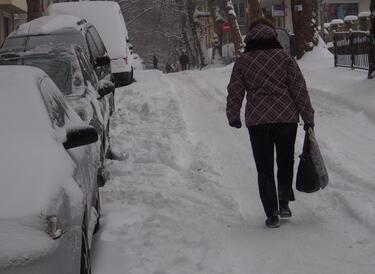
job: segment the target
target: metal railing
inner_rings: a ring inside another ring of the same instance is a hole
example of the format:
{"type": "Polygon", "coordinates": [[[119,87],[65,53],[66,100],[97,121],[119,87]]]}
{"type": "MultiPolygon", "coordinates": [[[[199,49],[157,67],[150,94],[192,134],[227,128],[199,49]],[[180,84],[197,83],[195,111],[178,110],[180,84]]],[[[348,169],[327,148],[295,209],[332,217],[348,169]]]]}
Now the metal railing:
{"type": "Polygon", "coordinates": [[[334,60],[335,66],[348,67],[353,68],[369,70],[369,57],[370,39],[370,35],[368,32],[358,31],[351,31],[347,32],[335,32],[333,41],[334,47],[334,60]]]}

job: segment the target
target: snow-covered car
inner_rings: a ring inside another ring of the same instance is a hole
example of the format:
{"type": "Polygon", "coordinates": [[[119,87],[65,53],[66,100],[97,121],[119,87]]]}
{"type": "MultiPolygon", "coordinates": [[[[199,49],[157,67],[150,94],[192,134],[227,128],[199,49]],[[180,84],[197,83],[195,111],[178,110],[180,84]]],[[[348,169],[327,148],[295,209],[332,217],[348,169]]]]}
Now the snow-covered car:
{"type": "Polygon", "coordinates": [[[40,69],[27,66],[0,66],[0,124],[1,128],[0,141],[0,171],[1,183],[0,200],[0,273],[5,274],[28,274],[33,273],[44,274],[57,273],[85,274],[90,273],[90,249],[92,236],[98,221],[100,208],[98,187],[96,182],[95,151],[93,147],[98,138],[96,130],[92,127],[85,124],[66,101],[53,81],[40,69]]]}
{"type": "Polygon", "coordinates": [[[85,123],[94,127],[98,132],[100,142],[97,142],[97,150],[100,157],[97,164],[98,168],[98,182],[100,186],[104,185],[105,180],[104,169],[105,156],[110,153],[109,132],[110,110],[109,95],[114,93],[115,88],[112,82],[105,80],[99,81],[93,69],[90,65],[81,47],[77,45],[56,44],[50,45],[39,46],[25,52],[21,49],[14,48],[0,50],[0,65],[26,65],[40,68],[52,79],[59,88],[67,100],[85,123]]]}
{"type": "MultiPolygon", "coordinates": [[[[56,15],[52,16],[45,16],[38,18],[26,23],[22,24],[5,39],[2,48],[24,48],[25,51],[42,45],[47,45],[64,43],[69,44],[77,44],[81,46],[89,58],[90,62],[95,70],[99,79],[114,81],[111,72],[111,61],[101,38],[94,26],[83,19],[74,16],[66,15],[56,15]]],[[[113,95],[110,100],[111,106],[111,113],[115,110],[113,95]]]]}
{"type": "Polygon", "coordinates": [[[98,31],[108,51],[109,56],[111,59],[111,70],[115,80],[116,86],[123,86],[132,83],[133,79],[133,74],[132,57],[129,42],[128,32],[124,18],[120,8],[119,4],[113,1],[82,1],[78,2],[70,2],[56,3],[49,5],[46,13],[50,15],[63,14],[68,14],[83,18],[94,25],[98,31]]]}

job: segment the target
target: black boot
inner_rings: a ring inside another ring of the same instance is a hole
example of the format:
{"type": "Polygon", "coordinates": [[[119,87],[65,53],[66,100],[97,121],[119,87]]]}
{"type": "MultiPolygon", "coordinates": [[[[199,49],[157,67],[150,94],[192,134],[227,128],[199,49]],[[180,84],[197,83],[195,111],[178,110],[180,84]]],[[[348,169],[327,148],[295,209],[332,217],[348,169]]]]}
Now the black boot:
{"type": "Polygon", "coordinates": [[[270,228],[276,228],[280,227],[279,217],[277,216],[270,216],[269,218],[268,216],[265,222],[266,226],[268,226],[270,228]]]}
{"type": "Polygon", "coordinates": [[[281,218],[288,218],[292,217],[292,213],[288,205],[289,203],[289,201],[284,201],[280,200],[279,203],[279,214],[281,218]]]}

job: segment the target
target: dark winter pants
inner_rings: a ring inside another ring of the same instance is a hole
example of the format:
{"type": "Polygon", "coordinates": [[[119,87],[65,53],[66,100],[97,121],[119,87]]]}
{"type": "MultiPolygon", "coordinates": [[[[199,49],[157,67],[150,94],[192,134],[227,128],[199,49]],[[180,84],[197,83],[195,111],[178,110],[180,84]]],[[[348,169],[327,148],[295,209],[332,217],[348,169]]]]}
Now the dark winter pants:
{"type": "Polygon", "coordinates": [[[294,151],[297,129],[297,123],[278,123],[274,124],[266,124],[249,127],[249,132],[255,161],[258,174],[258,183],[260,196],[266,215],[271,216],[277,214],[278,208],[278,200],[292,201],[295,200],[292,186],[293,180],[294,151]],[[274,148],[276,147],[277,176],[278,188],[276,189],[274,174],[274,148]]]}

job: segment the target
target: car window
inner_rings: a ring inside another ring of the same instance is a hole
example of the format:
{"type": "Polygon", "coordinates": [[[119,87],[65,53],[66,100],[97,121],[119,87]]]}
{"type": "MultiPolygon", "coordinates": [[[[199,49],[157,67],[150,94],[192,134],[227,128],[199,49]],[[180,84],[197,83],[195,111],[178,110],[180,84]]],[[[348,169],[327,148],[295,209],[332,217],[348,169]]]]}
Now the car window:
{"type": "Polygon", "coordinates": [[[48,44],[57,44],[61,43],[70,44],[77,44],[85,48],[87,47],[84,38],[82,34],[72,32],[74,33],[53,34],[43,35],[29,36],[27,43],[27,49],[31,49],[41,45],[48,44]]]}
{"type": "Polygon", "coordinates": [[[0,65],[22,65],[22,63],[21,59],[1,59],[3,56],[0,57],[0,65]]]}
{"type": "Polygon", "coordinates": [[[94,41],[97,46],[99,52],[99,56],[105,56],[106,54],[106,50],[103,42],[100,36],[94,27],[90,27],[88,31],[89,31],[90,35],[91,34],[94,41]]]}
{"type": "Polygon", "coordinates": [[[92,36],[88,31],[86,34],[86,37],[87,41],[89,48],[89,49],[94,60],[96,60],[96,58],[100,56],[98,48],[97,48],[94,40],[92,36]]]}
{"type": "Polygon", "coordinates": [[[26,58],[23,60],[23,64],[39,68],[43,70],[55,83],[64,95],[72,94],[72,66],[71,62],[68,58],[57,56],[47,56],[43,57],[36,57],[26,58]]]}
{"type": "Polygon", "coordinates": [[[20,47],[25,47],[26,43],[26,37],[15,37],[13,38],[9,38],[5,40],[2,46],[2,48],[20,47]]]}
{"type": "Polygon", "coordinates": [[[76,51],[77,57],[79,61],[81,69],[83,76],[85,82],[90,82],[91,84],[94,88],[96,87],[98,82],[95,71],[89,62],[86,57],[83,53],[81,48],[77,47],[76,46],[76,51]]]}
{"type": "Polygon", "coordinates": [[[57,89],[53,82],[45,76],[41,82],[40,87],[42,96],[48,112],[52,126],[56,129],[65,127],[65,120],[69,117],[66,111],[67,107],[64,101],[59,98],[57,89]]]}

